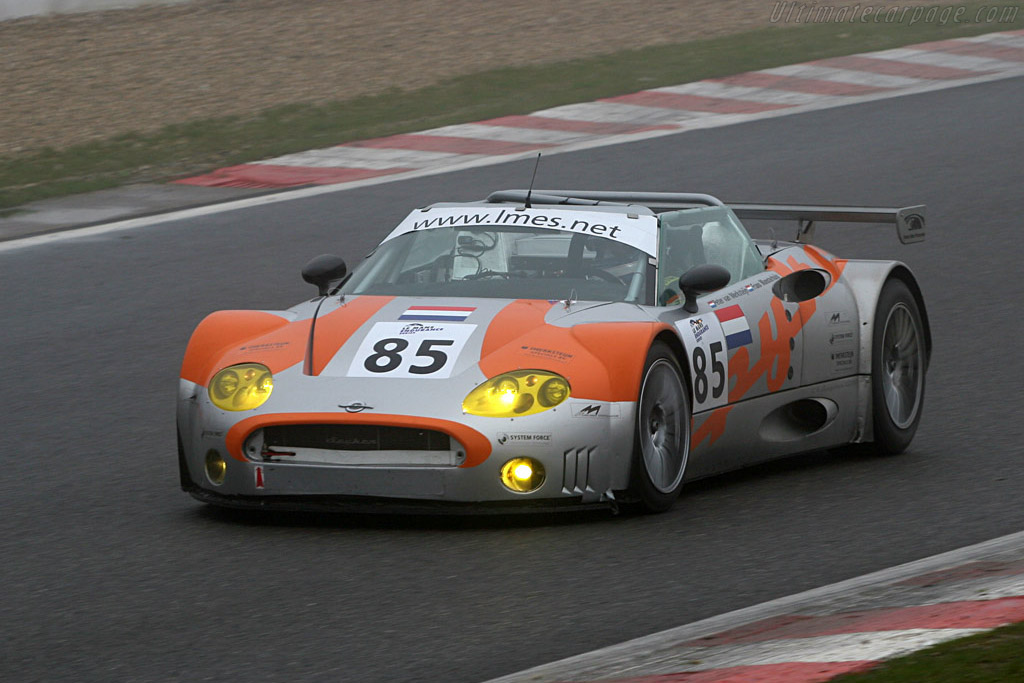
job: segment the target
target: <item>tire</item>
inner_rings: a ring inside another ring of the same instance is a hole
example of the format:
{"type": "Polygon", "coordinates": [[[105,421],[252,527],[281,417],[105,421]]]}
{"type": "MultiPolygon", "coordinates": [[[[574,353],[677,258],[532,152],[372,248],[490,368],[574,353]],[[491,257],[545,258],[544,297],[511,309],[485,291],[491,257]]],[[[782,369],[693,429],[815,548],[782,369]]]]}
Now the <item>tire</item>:
{"type": "Polygon", "coordinates": [[[872,412],[874,432],[873,451],[880,455],[894,455],[902,452],[908,447],[916,432],[923,410],[926,370],[927,366],[924,330],[919,308],[907,285],[899,279],[890,279],[883,287],[876,309],[872,343],[872,412]]]}
{"type": "Polygon", "coordinates": [[[638,501],[641,510],[647,512],[665,512],[672,506],[682,488],[690,442],[691,420],[690,402],[678,361],[668,346],[661,342],[655,342],[650,349],[646,360],[637,402],[630,486],[632,497],[638,501]]]}

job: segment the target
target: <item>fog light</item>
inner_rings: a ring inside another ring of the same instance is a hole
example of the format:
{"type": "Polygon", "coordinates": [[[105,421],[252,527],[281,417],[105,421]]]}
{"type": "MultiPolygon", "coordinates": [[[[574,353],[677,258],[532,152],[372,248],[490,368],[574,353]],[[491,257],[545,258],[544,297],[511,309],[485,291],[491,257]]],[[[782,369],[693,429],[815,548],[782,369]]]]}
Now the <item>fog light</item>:
{"type": "Polygon", "coordinates": [[[514,458],[503,465],[501,471],[501,480],[504,486],[510,490],[519,493],[527,493],[537,490],[545,482],[545,473],[543,465],[538,461],[531,458],[514,458]]]}
{"type": "Polygon", "coordinates": [[[211,483],[218,486],[223,483],[226,475],[226,462],[218,451],[212,449],[207,452],[205,459],[205,469],[207,477],[211,483]]]}

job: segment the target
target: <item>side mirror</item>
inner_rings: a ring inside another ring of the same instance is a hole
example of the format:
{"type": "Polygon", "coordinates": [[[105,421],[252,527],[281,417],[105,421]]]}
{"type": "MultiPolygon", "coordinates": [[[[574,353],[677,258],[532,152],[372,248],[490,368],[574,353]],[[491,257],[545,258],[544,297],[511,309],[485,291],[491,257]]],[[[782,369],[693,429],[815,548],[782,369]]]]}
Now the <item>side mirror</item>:
{"type": "Polygon", "coordinates": [[[679,287],[685,298],[683,308],[687,312],[696,313],[698,309],[696,301],[697,296],[720,289],[726,286],[731,278],[729,271],[720,265],[714,264],[702,264],[693,267],[681,275],[678,282],[679,287]]]}
{"type": "Polygon", "coordinates": [[[329,290],[329,284],[344,277],[347,273],[347,266],[341,257],[329,254],[316,256],[302,268],[302,277],[304,281],[317,286],[320,296],[326,296],[329,290]]]}

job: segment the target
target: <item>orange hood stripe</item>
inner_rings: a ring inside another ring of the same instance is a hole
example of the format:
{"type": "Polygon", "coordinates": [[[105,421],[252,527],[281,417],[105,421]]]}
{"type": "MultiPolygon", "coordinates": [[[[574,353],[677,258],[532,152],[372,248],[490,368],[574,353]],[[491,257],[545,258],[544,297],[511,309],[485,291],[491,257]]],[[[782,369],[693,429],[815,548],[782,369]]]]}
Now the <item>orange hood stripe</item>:
{"type": "Polygon", "coordinates": [[[317,318],[315,327],[311,363],[311,374],[315,376],[320,374],[341,348],[357,330],[394,298],[386,296],[360,296],[349,302],[343,304],[333,311],[317,318]]]}

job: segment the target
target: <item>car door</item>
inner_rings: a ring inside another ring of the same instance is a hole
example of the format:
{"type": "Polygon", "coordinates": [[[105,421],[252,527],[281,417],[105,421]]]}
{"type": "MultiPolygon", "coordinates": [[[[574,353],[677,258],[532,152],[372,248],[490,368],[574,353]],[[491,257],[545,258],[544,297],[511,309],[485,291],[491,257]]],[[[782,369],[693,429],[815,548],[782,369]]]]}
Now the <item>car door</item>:
{"type": "Polygon", "coordinates": [[[697,313],[686,313],[681,306],[670,315],[686,348],[693,398],[694,430],[690,449],[698,456],[693,464],[695,470],[719,471],[743,464],[751,450],[742,448],[743,429],[734,429],[726,439],[726,426],[736,405],[744,402],[746,412],[759,410],[749,401],[760,398],[768,410],[771,395],[800,385],[803,348],[801,307],[798,303],[785,301],[772,290],[782,275],[768,268],[735,215],[725,207],[680,210],[660,215],[659,302],[671,305],[680,299],[674,284],[685,270],[702,263],[715,263],[728,269],[732,278],[725,288],[697,298],[697,313]],[[713,448],[714,456],[699,457],[713,448]]]}

